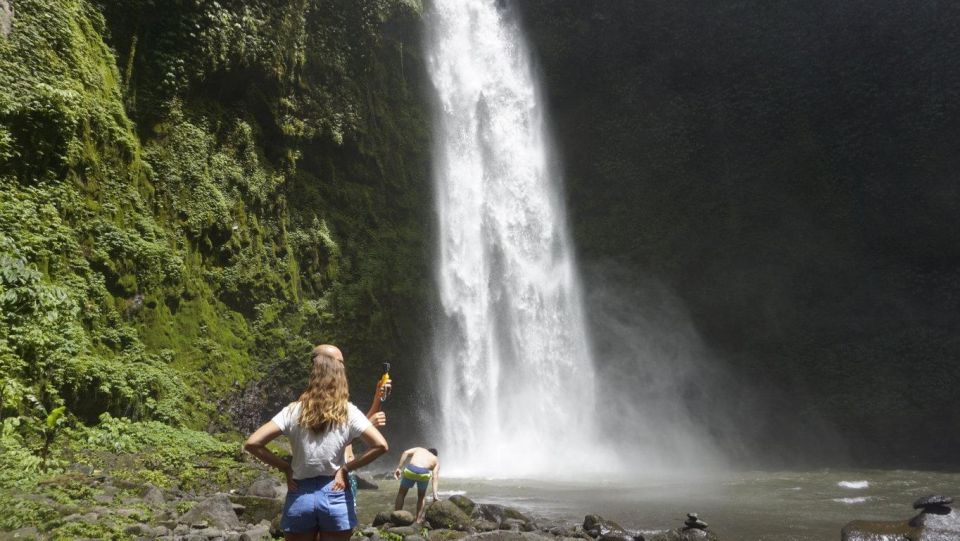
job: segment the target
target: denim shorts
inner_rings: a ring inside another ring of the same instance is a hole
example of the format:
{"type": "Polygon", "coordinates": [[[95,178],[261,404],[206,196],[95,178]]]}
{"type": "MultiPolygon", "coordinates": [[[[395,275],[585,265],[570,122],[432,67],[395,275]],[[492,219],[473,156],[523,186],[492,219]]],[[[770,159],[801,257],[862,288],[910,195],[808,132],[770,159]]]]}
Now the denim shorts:
{"type": "Polygon", "coordinates": [[[353,496],[349,488],[339,491],[332,490],[334,476],[320,476],[312,478],[296,480],[298,490],[288,492],[283,508],[280,527],[284,533],[302,533],[314,531],[335,532],[350,530],[358,524],[353,496]]]}

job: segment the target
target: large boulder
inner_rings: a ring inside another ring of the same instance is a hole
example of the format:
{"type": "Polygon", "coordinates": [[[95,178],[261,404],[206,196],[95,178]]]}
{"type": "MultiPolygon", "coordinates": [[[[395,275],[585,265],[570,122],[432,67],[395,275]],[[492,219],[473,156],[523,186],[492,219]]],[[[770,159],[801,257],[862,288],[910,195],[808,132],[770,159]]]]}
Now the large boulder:
{"type": "Polygon", "coordinates": [[[433,529],[450,529],[464,531],[468,529],[472,526],[470,517],[465,513],[455,504],[445,500],[443,501],[435,501],[428,506],[424,517],[433,529]]]}
{"type": "Polygon", "coordinates": [[[250,485],[246,491],[246,495],[267,498],[274,498],[281,499],[285,498],[287,490],[286,486],[274,477],[262,477],[250,485]]]}
{"type": "Polygon", "coordinates": [[[400,526],[408,526],[414,523],[416,517],[411,512],[404,510],[395,510],[390,513],[388,522],[400,526]]]}
{"type": "Polygon", "coordinates": [[[237,513],[241,520],[249,524],[257,524],[264,520],[270,522],[281,514],[283,505],[283,501],[273,498],[268,498],[253,496],[245,496],[231,495],[230,499],[232,503],[242,506],[242,510],[237,513]]]}
{"type": "Polygon", "coordinates": [[[429,541],[454,541],[463,538],[469,534],[461,531],[445,529],[436,529],[430,531],[428,535],[429,541]]]}
{"type": "Polygon", "coordinates": [[[499,530],[499,531],[488,532],[469,535],[463,538],[462,541],[555,541],[553,537],[533,532],[523,532],[499,530]]]}
{"type": "Polygon", "coordinates": [[[454,495],[447,500],[456,505],[465,513],[472,516],[477,507],[476,503],[466,497],[462,495],[454,495]]]}
{"type": "Polygon", "coordinates": [[[656,534],[649,537],[638,536],[638,541],[642,541],[646,538],[646,541],[719,541],[719,539],[712,531],[695,528],[683,527],[656,534]]]}
{"type": "Polygon", "coordinates": [[[356,477],[357,483],[357,488],[360,490],[378,490],[379,486],[373,481],[373,478],[365,475],[359,475],[359,473],[356,477]]]}
{"type": "Polygon", "coordinates": [[[12,27],[14,16],[14,9],[12,0],[0,0],[0,37],[6,38],[10,34],[12,27]]]}
{"type": "Polygon", "coordinates": [[[227,494],[218,493],[200,502],[177,520],[183,524],[195,524],[205,522],[211,526],[221,529],[237,530],[241,528],[241,523],[233,508],[233,505],[227,494]]]}
{"type": "MultiPolygon", "coordinates": [[[[493,522],[499,525],[508,519],[520,520],[526,523],[532,523],[530,517],[515,509],[495,504],[474,504],[473,510],[470,514],[472,518],[493,522]]],[[[461,505],[465,505],[463,500],[458,500],[461,505]]],[[[465,498],[466,502],[474,503],[465,498]]]]}
{"type": "Polygon", "coordinates": [[[599,539],[602,538],[612,540],[616,538],[621,538],[626,535],[626,531],[618,523],[606,519],[596,514],[585,515],[582,527],[584,531],[592,537],[599,539]]]}
{"type": "Polygon", "coordinates": [[[960,541],[960,514],[947,506],[953,501],[951,497],[932,495],[921,498],[914,502],[913,507],[924,511],[907,521],[853,521],[844,526],[841,532],[841,541],[960,541]]]}

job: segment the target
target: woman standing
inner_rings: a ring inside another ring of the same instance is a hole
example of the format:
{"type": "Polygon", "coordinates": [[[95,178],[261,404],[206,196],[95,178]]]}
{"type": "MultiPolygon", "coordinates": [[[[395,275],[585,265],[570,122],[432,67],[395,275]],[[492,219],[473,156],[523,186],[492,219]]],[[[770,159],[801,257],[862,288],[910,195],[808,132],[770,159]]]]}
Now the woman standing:
{"type": "Polygon", "coordinates": [[[350,402],[346,375],[339,349],[331,345],[321,345],[313,349],[313,367],[307,388],[296,401],[287,406],[250,436],[244,446],[246,450],[264,462],[281,470],[287,478],[288,490],[281,520],[281,527],[287,541],[348,541],[357,522],[352,493],[349,489],[348,472],[371,462],[388,450],[388,443],[366,417],[350,402]],[[291,464],[282,460],[265,446],[282,433],[289,438],[293,457],[291,464]],[[348,444],[359,436],[369,448],[359,457],[346,462],[344,452],[348,444]]]}

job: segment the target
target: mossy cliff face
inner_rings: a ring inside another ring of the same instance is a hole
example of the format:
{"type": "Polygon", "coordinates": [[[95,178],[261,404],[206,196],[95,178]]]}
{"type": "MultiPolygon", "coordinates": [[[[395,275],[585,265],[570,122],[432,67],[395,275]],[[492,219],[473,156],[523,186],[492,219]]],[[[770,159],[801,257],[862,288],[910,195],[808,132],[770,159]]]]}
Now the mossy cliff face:
{"type": "Polygon", "coordinates": [[[291,399],[305,379],[310,345],[325,340],[343,345],[361,404],[372,389],[380,361],[420,348],[429,276],[426,266],[430,197],[426,162],[427,128],[421,96],[417,35],[421,6],[404,1],[154,1],[17,0],[10,33],[0,37],[0,365],[3,417],[30,419],[65,404],[72,419],[93,423],[103,413],[204,427],[256,424],[263,408],[291,399]]]}

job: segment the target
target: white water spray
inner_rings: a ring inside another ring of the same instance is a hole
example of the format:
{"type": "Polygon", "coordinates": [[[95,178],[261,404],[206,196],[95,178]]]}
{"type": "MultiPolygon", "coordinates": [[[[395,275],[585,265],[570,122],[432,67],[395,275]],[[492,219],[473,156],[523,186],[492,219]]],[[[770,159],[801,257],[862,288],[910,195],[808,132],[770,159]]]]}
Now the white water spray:
{"type": "Polygon", "coordinates": [[[595,415],[594,369],[586,332],[576,270],[566,228],[557,175],[552,171],[540,97],[519,27],[491,0],[435,0],[429,20],[429,73],[437,93],[434,171],[439,219],[438,283],[445,317],[435,344],[444,470],[461,474],[500,477],[554,475],[597,465],[597,443],[592,426],[595,415]]]}

